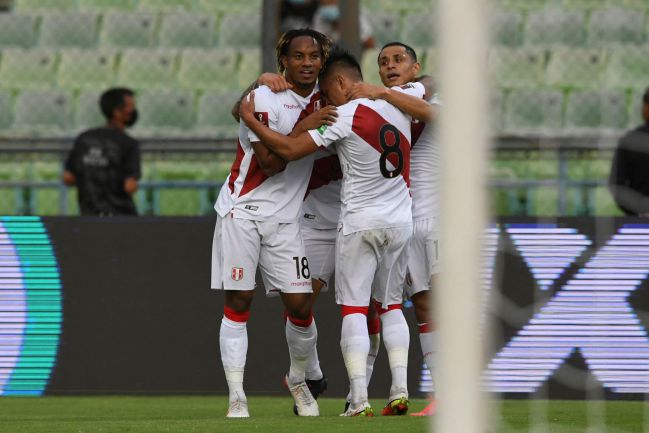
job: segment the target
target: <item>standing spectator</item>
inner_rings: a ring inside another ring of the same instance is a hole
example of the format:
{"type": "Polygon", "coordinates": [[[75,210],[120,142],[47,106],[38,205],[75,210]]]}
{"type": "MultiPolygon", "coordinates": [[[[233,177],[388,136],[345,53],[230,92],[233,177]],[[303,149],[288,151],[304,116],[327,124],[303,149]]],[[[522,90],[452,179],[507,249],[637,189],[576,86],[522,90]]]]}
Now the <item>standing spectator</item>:
{"type": "MultiPolygon", "coordinates": [[[[338,0],[320,0],[318,9],[317,9],[313,18],[313,27],[318,31],[328,36],[334,44],[339,44],[341,39],[341,31],[340,24],[341,20],[340,11],[338,0]]],[[[375,44],[371,25],[361,9],[359,12],[359,35],[362,45],[363,50],[373,48],[375,44]]]]}
{"type": "Polygon", "coordinates": [[[642,113],[645,124],[626,134],[619,142],[614,155],[609,183],[612,194],[617,204],[626,215],[633,216],[649,216],[649,91],[649,87],[643,96],[642,113]]]}
{"type": "Polygon", "coordinates": [[[91,129],[83,132],[76,139],[66,161],[63,182],[68,186],[76,185],[78,189],[78,201],[81,214],[93,216],[138,215],[132,196],[137,191],[140,174],[140,144],[123,130],[134,125],[138,116],[133,90],[125,88],[112,88],[102,94],[99,103],[102,112],[107,121],[105,126],[91,129]]]}
{"type": "Polygon", "coordinates": [[[293,29],[307,28],[312,27],[314,14],[318,6],[318,2],[315,0],[282,0],[280,7],[280,27],[282,34],[293,29]]]}

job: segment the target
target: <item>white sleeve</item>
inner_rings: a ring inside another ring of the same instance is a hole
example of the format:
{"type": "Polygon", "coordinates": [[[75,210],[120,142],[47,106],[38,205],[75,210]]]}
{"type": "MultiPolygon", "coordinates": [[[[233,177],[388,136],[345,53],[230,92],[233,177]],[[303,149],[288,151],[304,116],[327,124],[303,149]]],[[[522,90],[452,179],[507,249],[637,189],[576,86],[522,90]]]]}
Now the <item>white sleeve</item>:
{"type": "MultiPolygon", "coordinates": [[[[269,90],[266,86],[262,86],[255,90],[255,117],[262,123],[271,129],[277,132],[278,112],[278,107],[276,95],[269,90]]],[[[248,128],[248,137],[251,142],[257,142],[260,140],[253,131],[248,128]]]]}
{"type": "Polygon", "coordinates": [[[403,85],[391,87],[392,90],[398,91],[419,98],[424,99],[426,91],[425,87],[422,83],[418,82],[411,82],[403,85]]]}
{"type": "Polygon", "coordinates": [[[322,125],[320,128],[308,131],[316,145],[323,147],[328,147],[332,144],[349,136],[352,131],[353,111],[350,113],[346,106],[338,107],[338,114],[339,116],[334,124],[330,126],[322,125]]]}

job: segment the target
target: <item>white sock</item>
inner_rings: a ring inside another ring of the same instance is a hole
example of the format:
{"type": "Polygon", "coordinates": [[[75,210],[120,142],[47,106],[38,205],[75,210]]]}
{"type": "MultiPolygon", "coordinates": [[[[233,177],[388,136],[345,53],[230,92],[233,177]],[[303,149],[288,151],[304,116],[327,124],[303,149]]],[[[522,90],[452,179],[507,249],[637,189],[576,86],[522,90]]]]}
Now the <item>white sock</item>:
{"type": "MultiPolygon", "coordinates": [[[[319,380],[323,378],[323,374],[320,367],[317,347],[316,343],[308,356],[305,375],[306,380],[319,380]]],[[[314,320],[312,323],[317,342],[317,328],[314,320]]]]}
{"type": "Polygon", "coordinates": [[[230,402],[237,400],[247,401],[243,388],[243,381],[248,343],[246,322],[235,322],[223,316],[221,324],[219,341],[220,345],[221,357],[224,370],[229,390],[229,398],[230,402]]]}
{"type": "Polygon", "coordinates": [[[350,383],[351,391],[351,406],[353,409],[357,407],[368,400],[367,392],[366,371],[366,365],[370,346],[365,315],[358,313],[345,315],[343,318],[341,336],[341,348],[350,383]]]}
{"type": "MultiPolygon", "coordinates": [[[[437,332],[433,330],[429,332],[420,333],[419,336],[424,361],[429,370],[433,383],[434,385],[434,368],[437,345],[437,332]]],[[[421,324],[420,327],[421,330],[421,324]]]]}
{"type": "Polygon", "coordinates": [[[305,381],[305,373],[309,356],[316,345],[317,333],[314,320],[306,327],[295,325],[290,318],[286,323],[286,338],[289,350],[291,364],[289,369],[288,380],[289,386],[294,386],[305,381]]]}
{"type": "Polygon", "coordinates": [[[409,341],[409,329],[406,321],[401,309],[395,309],[386,312],[381,315],[382,328],[384,343],[387,351],[392,377],[392,385],[390,391],[390,397],[396,397],[403,394],[408,395],[407,386],[407,372],[409,341]]]}
{"type": "Polygon", "coordinates": [[[380,348],[381,334],[377,333],[378,334],[369,334],[369,343],[370,341],[369,351],[366,364],[366,380],[368,387],[370,382],[373,371],[374,364],[380,348]]]}

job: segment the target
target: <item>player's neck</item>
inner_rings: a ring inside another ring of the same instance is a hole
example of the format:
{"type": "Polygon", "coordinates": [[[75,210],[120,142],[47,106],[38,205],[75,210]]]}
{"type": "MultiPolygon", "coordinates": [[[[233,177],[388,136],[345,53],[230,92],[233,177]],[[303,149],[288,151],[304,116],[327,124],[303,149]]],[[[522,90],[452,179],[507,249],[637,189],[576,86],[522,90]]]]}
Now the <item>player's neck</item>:
{"type": "Polygon", "coordinates": [[[314,83],[310,85],[305,85],[294,82],[289,81],[290,85],[291,83],[293,87],[291,90],[295,93],[302,97],[308,97],[313,91],[315,87],[316,83],[314,83]]]}

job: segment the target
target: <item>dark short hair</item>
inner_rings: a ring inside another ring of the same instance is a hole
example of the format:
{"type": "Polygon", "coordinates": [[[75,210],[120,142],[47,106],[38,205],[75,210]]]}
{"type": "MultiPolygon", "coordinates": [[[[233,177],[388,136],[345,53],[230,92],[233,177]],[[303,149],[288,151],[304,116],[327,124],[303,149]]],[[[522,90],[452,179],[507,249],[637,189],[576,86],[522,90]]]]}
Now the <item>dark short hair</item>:
{"type": "Polygon", "coordinates": [[[414,62],[417,62],[417,55],[414,49],[411,47],[403,43],[394,41],[396,42],[391,42],[384,45],[379,52],[379,58],[377,58],[377,61],[381,60],[380,59],[380,55],[383,50],[388,47],[395,46],[403,47],[406,51],[407,54],[411,57],[414,62]]]}
{"type": "Polygon", "coordinates": [[[293,29],[289,30],[282,35],[278,41],[276,47],[276,58],[278,70],[281,74],[285,71],[281,61],[281,56],[287,56],[291,42],[297,37],[306,36],[315,39],[318,43],[323,61],[325,61],[329,53],[331,46],[331,40],[325,35],[317,31],[310,28],[302,28],[298,29],[293,29]]]}
{"type": "Polygon", "coordinates": [[[336,49],[330,53],[319,75],[319,79],[322,80],[333,71],[339,68],[343,68],[356,74],[362,81],[363,77],[361,67],[355,57],[345,50],[336,49]]]}
{"type": "Polygon", "coordinates": [[[643,100],[644,104],[645,104],[649,105],[649,88],[647,88],[643,96],[643,100]]]}
{"type": "Polygon", "coordinates": [[[99,101],[100,108],[102,113],[107,120],[112,120],[114,110],[124,107],[125,103],[125,96],[134,96],[135,92],[128,88],[117,87],[109,89],[102,94],[99,101]]]}

